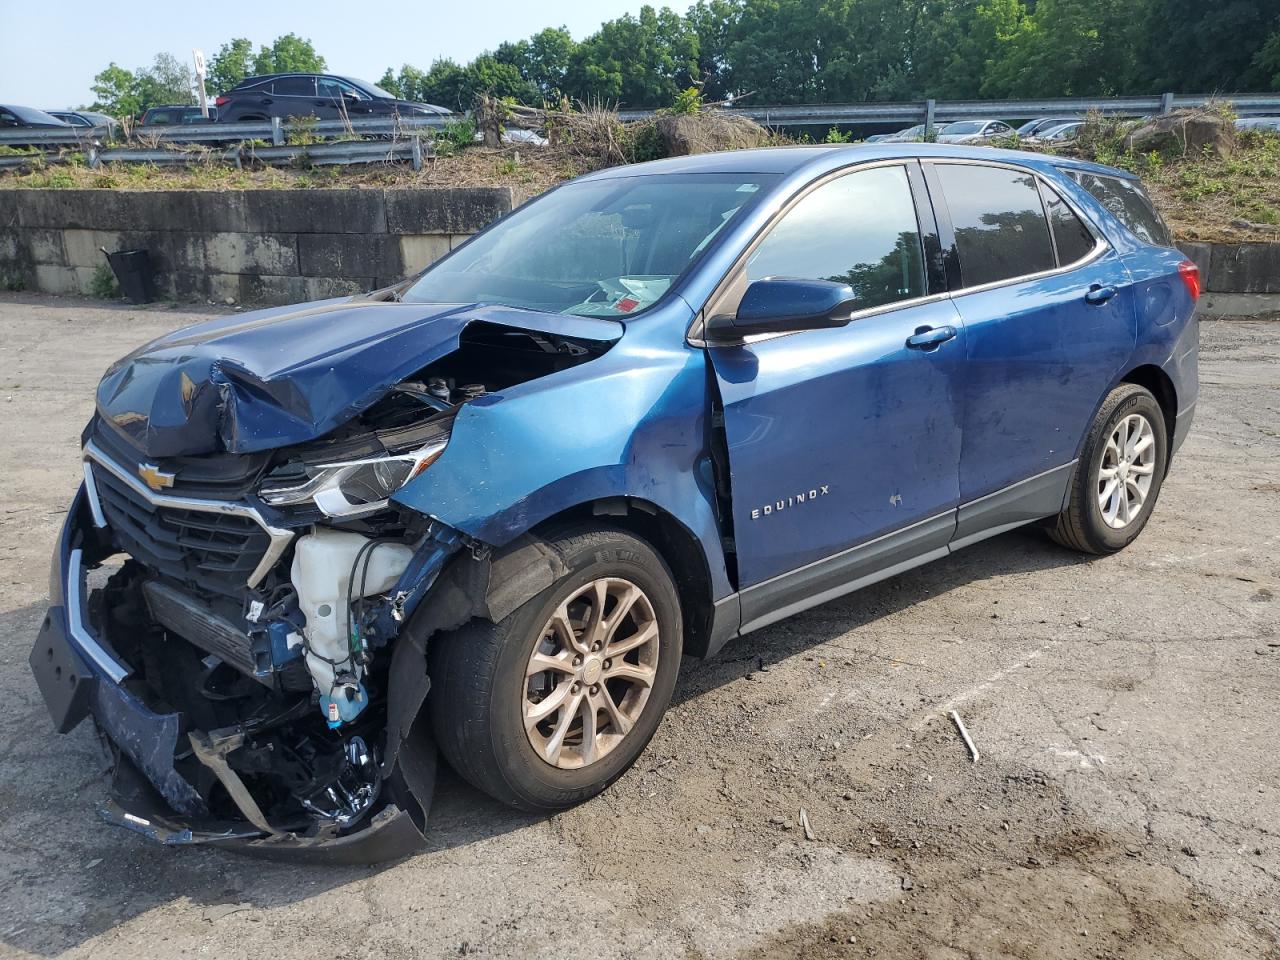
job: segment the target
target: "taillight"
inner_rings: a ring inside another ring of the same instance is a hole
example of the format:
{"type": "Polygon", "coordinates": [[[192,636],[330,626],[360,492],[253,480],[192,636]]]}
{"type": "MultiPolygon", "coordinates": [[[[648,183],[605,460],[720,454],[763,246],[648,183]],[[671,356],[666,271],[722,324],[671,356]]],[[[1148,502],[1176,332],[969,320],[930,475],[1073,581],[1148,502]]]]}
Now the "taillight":
{"type": "Polygon", "coordinates": [[[1198,301],[1201,293],[1201,281],[1199,268],[1192,261],[1185,261],[1179,264],[1178,271],[1180,276],[1187,288],[1193,302],[1198,301]]]}
{"type": "Polygon", "coordinates": [[[229,96],[225,95],[220,95],[215,98],[215,106],[220,107],[224,106],[230,100],[229,96]]]}

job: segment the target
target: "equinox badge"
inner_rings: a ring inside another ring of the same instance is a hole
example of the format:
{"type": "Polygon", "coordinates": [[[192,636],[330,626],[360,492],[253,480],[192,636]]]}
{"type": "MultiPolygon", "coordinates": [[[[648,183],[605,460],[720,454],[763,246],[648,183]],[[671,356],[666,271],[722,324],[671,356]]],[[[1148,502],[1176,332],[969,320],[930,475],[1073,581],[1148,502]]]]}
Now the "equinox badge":
{"type": "Polygon", "coordinates": [[[791,507],[796,506],[829,494],[829,485],[822,485],[817,488],[795,494],[759,508],[753,508],[751,512],[751,519],[756,520],[791,507]]]}
{"type": "Polygon", "coordinates": [[[175,473],[162,471],[155,465],[144,463],[138,466],[138,476],[154,491],[158,491],[164,488],[169,488],[174,485],[175,473]]]}

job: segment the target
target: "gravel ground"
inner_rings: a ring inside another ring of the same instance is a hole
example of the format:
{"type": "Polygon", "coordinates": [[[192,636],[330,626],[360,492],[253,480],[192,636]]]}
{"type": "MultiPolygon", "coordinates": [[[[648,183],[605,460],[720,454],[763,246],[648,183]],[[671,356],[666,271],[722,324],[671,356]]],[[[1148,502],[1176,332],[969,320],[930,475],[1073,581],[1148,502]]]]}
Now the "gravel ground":
{"type": "Polygon", "coordinates": [[[277,866],[210,850],[165,850],[96,822],[104,762],[87,727],[56,737],[25,663],[44,606],[49,550],[78,476],[77,440],[102,368],[138,343],[209,314],[9,294],[0,295],[0,446],[6,495],[0,502],[0,702],[9,704],[0,754],[0,955],[94,957],[530,957],[1224,958],[1280,956],[1280,632],[1280,324],[1255,321],[1204,322],[1200,413],[1145,535],[1123,555],[1090,561],[1060,550],[1032,532],[1010,534],[736,641],[713,663],[687,662],[671,713],[640,762],[603,797],[551,818],[531,818],[500,807],[446,775],[438,793],[430,851],[388,868],[330,869],[277,866]],[[982,754],[974,765],[946,714],[958,710],[982,754]]]}

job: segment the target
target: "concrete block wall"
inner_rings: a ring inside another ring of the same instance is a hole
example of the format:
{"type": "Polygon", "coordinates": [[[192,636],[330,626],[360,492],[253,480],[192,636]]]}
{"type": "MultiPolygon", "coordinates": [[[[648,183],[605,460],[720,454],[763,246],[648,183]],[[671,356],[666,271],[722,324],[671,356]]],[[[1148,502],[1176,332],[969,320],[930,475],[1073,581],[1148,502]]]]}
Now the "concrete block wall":
{"type": "Polygon", "coordinates": [[[354,293],[387,285],[424,268],[474,233],[524,200],[524,196],[507,187],[465,188],[201,191],[53,190],[0,190],[0,283],[48,293],[88,293],[95,268],[106,263],[101,248],[112,251],[142,247],[149,250],[159,297],[180,300],[213,300],[255,304],[284,304],[354,293]]]}
{"type": "MultiPolygon", "coordinates": [[[[202,191],[54,190],[0,190],[0,285],[53,293],[89,293],[95,268],[106,263],[101,251],[146,247],[150,252],[159,297],[180,300],[213,300],[253,304],[285,304],[353,293],[384,286],[422,269],[527,197],[511,187],[460,188],[202,191]]],[[[1184,242],[1180,248],[1200,266],[1205,292],[1232,299],[1271,300],[1280,293],[1280,243],[1233,244],[1184,242]]]]}
{"type": "Polygon", "coordinates": [[[1262,243],[1213,243],[1188,241],[1179,244],[1179,248],[1200,268],[1204,289],[1210,293],[1245,294],[1280,294],[1280,242],[1262,243]]]}

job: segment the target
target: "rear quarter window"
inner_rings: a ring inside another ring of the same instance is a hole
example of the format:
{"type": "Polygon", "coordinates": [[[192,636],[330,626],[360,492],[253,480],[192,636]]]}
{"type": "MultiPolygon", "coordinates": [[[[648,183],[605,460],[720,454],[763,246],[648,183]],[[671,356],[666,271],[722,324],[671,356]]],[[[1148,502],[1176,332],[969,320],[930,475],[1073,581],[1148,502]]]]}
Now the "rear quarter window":
{"type": "Polygon", "coordinates": [[[1049,229],[1034,174],[1013,169],[966,164],[939,163],[935,167],[953,225],[961,266],[964,288],[1015,278],[1054,269],[1056,265],[1049,229]]]}
{"type": "Polygon", "coordinates": [[[1125,225],[1133,233],[1143,241],[1161,246],[1171,246],[1171,240],[1168,229],[1141,184],[1136,180],[1073,170],[1066,172],[1125,225]]]}
{"type": "Polygon", "coordinates": [[[1060,265],[1065,266],[1079,261],[1091,252],[1096,245],[1094,236],[1058,193],[1046,184],[1042,184],[1041,188],[1060,265]]]}

